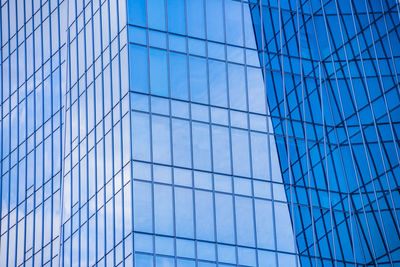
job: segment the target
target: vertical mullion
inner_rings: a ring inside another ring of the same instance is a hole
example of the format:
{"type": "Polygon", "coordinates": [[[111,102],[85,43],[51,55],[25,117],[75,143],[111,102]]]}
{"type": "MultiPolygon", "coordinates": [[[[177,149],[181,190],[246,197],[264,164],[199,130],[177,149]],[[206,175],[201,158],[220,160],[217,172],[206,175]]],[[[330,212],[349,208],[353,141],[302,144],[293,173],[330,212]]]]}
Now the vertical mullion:
{"type": "MultiPolygon", "coordinates": [[[[283,49],[283,20],[282,13],[281,2],[282,1],[278,0],[278,9],[279,31],[279,44],[280,46],[278,50],[281,74],[282,84],[282,89],[284,105],[284,113],[285,131],[284,129],[285,134],[287,157],[288,171],[290,198],[290,210],[293,217],[294,215],[294,206],[293,191],[295,184],[293,181],[292,172],[290,152],[290,140],[288,130],[289,130],[288,119],[289,121],[289,116],[288,112],[289,106],[287,98],[287,94],[285,80],[284,56],[283,49]]],[[[296,236],[293,239],[293,248],[295,252],[297,249],[296,236]]],[[[293,218],[291,223],[292,223],[294,235],[295,235],[296,224],[293,218]]],[[[298,266],[298,262],[296,259],[296,267],[298,266]]]]}
{"type": "MultiPolygon", "coordinates": [[[[148,93],[149,117],[149,125],[150,147],[150,160],[151,164],[150,168],[151,176],[151,203],[152,207],[151,208],[152,212],[151,217],[152,215],[152,249],[153,265],[156,266],[156,252],[155,241],[156,243],[155,234],[155,213],[154,194],[155,190],[154,189],[154,170],[153,166],[154,162],[153,147],[153,119],[151,99],[152,97],[151,92],[152,92],[150,68],[150,58],[149,35],[149,17],[148,19],[149,9],[148,0],[145,0],[146,24],[146,29],[145,27],[146,35],[146,40],[147,62],[148,62],[147,67],[147,73],[148,77],[147,77],[149,85],[147,95],[148,93]]],[[[133,165],[132,168],[136,168],[133,165]]]]}
{"type": "MultiPolygon", "coordinates": [[[[37,58],[36,56],[37,52],[36,49],[33,49],[33,74],[32,76],[33,88],[31,92],[35,106],[36,107],[36,97],[35,91],[34,86],[35,88],[36,70],[36,66],[35,68],[37,58]]],[[[36,133],[36,108],[35,108],[34,107],[33,116],[33,132],[30,137],[34,139],[33,141],[33,145],[34,149],[31,153],[33,153],[33,159],[35,163],[36,161],[36,137],[35,139],[34,137],[36,133]]],[[[35,259],[34,255],[35,247],[35,229],[36,225],[35,221],[36,217],[35,206],[32,211],[33,222],[33,226],[32,229],[34,230],[32,234],[32,260],[33,266],[35,263],[35,259]]],[[[33,178],[33,195],[32,193],[33,202],[36,203],[36,193],[35,195],[36,183],[35,178],[33,178]]],[[[32,24],[32,40],[33,46],[35,43],[35,27],[33,23],[32,24]]],[[[32,21],[34,17],[34,0],[32,0],[32,21]]],[[[36,172],[36,164],[34,164],[33,173],[34,175],[36,172]]],[[[8,257],[7,255],[7,259],[8,261],[8,257]]]]}
{"type": "MultiPolygon", "coordinates": [[[[18,222],[19,216],[18,217],[19,205],[19,164],[17,163],[14,167],[17,173],[17,177],[15,177],[17,186],[16,199],[16,206],[15,208],[16,212],[15,233],[14,256],[14,266],[17,266],[17,261],[18,253],[17,255],[18,249],[17,251],[18,243],[18,226],[19,226],[18,222]]],[[[18,161],[20,157],[19,154],[19,112],[19,98],[20,100],[19,93],[20,75],[19,71],[16,72],[17,78],[17,86],[15,94],[17,95],[17,104],[14,108],[17,114],[16,121],[17,119],[17,130],[16,134],[17,142],[16,147],[14,151],[17,155],[18,161]]],[[[15,18],[16,22],[16,33],[15,35],[17,47],[14,53],[17,55],[16,61],[17,66],[18,65],[20,56],[18,46],[19,48],[18,39],[19,41],[18,34],[18,7],[15,11],[17,16],[15,18]]],[[[11,122],[11,112],[10,114],[10,124],[11,122]]],[[[17,7],[18,5],[16,2],[15,4],[17,7]]],[[[10,176],[10,182],[12,177],[10,176]]],[[[11,150],[10,153],[11,155],[11,150]]]]}
{"type": "MultiPolygon", "coordinates": [[[[8,159],[8,172],[5,177],[9,176],[8,177],[8,186],[7,190],[8,194],[7,205],[7,229],[10,229],[10,188],[11,180],[10,173],[11,165],[11,161],[12,160],[8,159]]],[[[8,90],[8,101],[10,101],[11,95],[10,97],[11,91],[11,49],[9,44],[8,49],[8,88],[5,90],[8,90]]],[[[8,129],[9,143],[7,144],[2,144],[8,146],[8,155],[5,156],[9,158],[11,157],[10,152],[11,148],[11,144],[10,140],[11,136],[11,105],[8,105],[8,112],[7,112],[9,117],[8,124],[8,129]]],[[[7,23],[8,33],[8,41],[10,44],[10,22],[11,18],[10,17],[10,13],[9,2],[7,2],[8,24],[7,23]]],[[[9,249],[10,251],[9,244],[9,231],[7,231],[6,234],[6,243],[7,249],[6,260],[6,264],[8,264],[9,258],[9,249]]],[[[33,249],[34,247],[34,241],[33,243],[33,249]]],[[[4,179],[3,177],[2,180],[4,179]]]]}
{"type": "MultiPolygon", "coordinates": [[[[190,72],[189,48],[188,35],[189,30],[188,25],[188,1],[192,0],[184,0],[185,10],[185,45],[186,53],[185,53],[187,64],[187,74],[188,96],[188,109],[190,133],[191,149],[191,165],[194,169],[193,144],[193,124],[191,104],[191,95],[190,72]]],[[[191,179],[192,189],[191,187],[192,195],[193,211],[192,216],[193,214],[194,239],[193,244],[194,242],[194,257],[195,262],[196,266],[198,263],[197,242],[196,243],[197,238],[196,205],[196,191],[194,187],[195,182],[194,181],[194,170],[190,170],[191,175],[191,179]]],[[[211,145],[208,145],[212,148],[211,129],[208,124],[208,130],[210,134],[210,141],[211,145]]],[[[212,160],[212,149],[210,156],[212,160]]],[[[211,164],[213,164],[212,161],[211,159],[211,164]]]]}
{"type": "MultiPolygon", "coordinates": [[[[169,38],[168,15],[167,0],[164,0],[164,7],[160,7],[165,9],[165,26],[166,44],[167,64],[167,68],[168,90],[168,101],[169,111],[168,116],[170,132],[170,165],[172,166],[174,165],[173,132],[174,131],[172,123],[171,107],[172,107],[171,100],[172,96],[171,92],[170,69],[170,57],[169,38]]],[[[176,227],[175,196],[175,182],[173,170],[174,168],[170,166],[170,173],[172,178],[171,183],[171,194],[172,194],[171,198],[172,204],[171,202],[172,209],[173,215],[172,213],[173,227],[173,248],[174,266],[177,266],[177,247],[176,249],[177,244],[176,227]]]]}
{"type": "MultiPolygon", "coordinates": [[[[3,199],[3,194],[2,196],[3,189],[3,185],[2,187],[3,181],[3,131],[0,131],[0,185],[0,191],[1,199],[3,199]]],[[[0,33],[0,85],[3,89],[3,67],[4,69],[3,60],[3,50],[2,46],[3,42],[3,32],[1,28],[0,33]]],[[[0,90],[0,129],[3,129],[3,96],[3,90],[0,90]]],[[[0,201],[0,229],[2,229],[2,224],[3,220],[2,216],[3,206],[3,201],[0,201]]],[[[3,22],[3,18],[1,4],[0,5],[0,21],[3,22]]],[[[2,242],[1,233],[0,231],[0,249],[4,249],[2,246],[2,242]]],[[[24,259],[25,257],[25,248],[24,250],[24,259]]],[[[26,210],[25,213],[26,215],[26,210]]]]}
{"type": "MultiPolygon", "coordinates": [[[[210,90],[209,73],[209,57],[208,40],[207,17],[207,0],[203,0],[204,29],[205,39],[204,43],[205,43],[205,54],[207,82],[207,89],[206,87],[208,105],[207,107],[209,120],[210,120],[209,124],[210,132],[209,130],[210,142],[210,149],[211,153],[210,157],[211,165],[211,170],[214,174],[214,159],[213,152],[212,131],[211,112],[211,106],[210,108],[211,102],[210,90]]],[[[215,196],[216,198],[214,178],[215,179],[213,174],[211,174],[212,184],[212,199],[213,211],[212,216],[213,214],[214,234],[214,241],[215,261],[217,262],[219,261],[218,252],[218,241],[216,211],[216,205],[215,196]]],[[[190,84],[190,79],[189,82],[190,84]]]]}
{"type": "MultiPolygon", "coordinates": [[[[85,192],[86,196],[86,209],[80,209],[86,213],[86,223],[87,227],[86,236],[80,238],[87,238],[84,240],[87,251],[86,252],[86,266],[89,266],[90,257],[89,254],[89,231],[90,233],[89,227],[89,223],[90,219],[89,214],[89,200],[90,202],[89,193],[89,146],[88,141],[89,139],[88,112],[88,101],[87,97],[88,79],[87,77],[88,73],[88,66],[91,62],[87,62],[87,50],[92,48],[85,47],[87,42],[86,40],[87,36],[86,33],[86,29],[88,25],[86,22],[86,14],[85,9],[90,7],[90,2],[87,6],[83,6],[82,16],[85,23],[82,30],[83,38],[85,46],[82,52],[84,56],[83,63],[85,67],[85,72],[83,77],[85,86],[86,87],[84,92],[85,96],[84,100],[85,112],[85,134],[86,142],[85,146],[86,156],[85,154],[86,160],[86,170],[84,170],[86,177],[86,188],[85,192]]],[[[90,18],[91,20],[94,18],[90,18]]]]}
{"type": "MultiPolygon", "coordinates": [[[[108,114],[110,116],[111,124],[110,134],[111,136],[111,152],[112,156],[111,169],[112,176],[111,181],[107,181],[112,183],[112,199],[108,201],[112,201],[112,205],[113,212],[112,210],[113,230],[113,237],[112,244],[112,249],[108,252],[106,248],[105,256],[105,260],[106,260],[105,264],[107,264],[107,254],[109,253],[113,255],[113,265],[116,266],[115,248],[116,244],[116,226],[115,199],[116,195],[115,188],[115,165],[114,156],[115,152],[114,143],[114,135],[115,137],[114,128],[114,94],[113,90],[118,88],[113,88],[113,79],[117,79],[117,77],[113,77],[112,58],[113,60],[111,45],[112,41],[111,32],[111,22],[110,1],[105,1],[104,4],[106,6],[108,17],[107,25],[108,29],[108,37],[109,43],[105,45],[108,46],[109,60],[108,66],[109,68],[109,82],[106,86],[110,86],[110,91],[111,95],[109,100],[110,102],[110,110],[108,114]]],[[[118,102],[115,106],[119,105],[119,100],[118,102]]],[[[104,216],[107,217],[106,211],[104,216]]],[[[107,52],[107,47],[104,51],[107,52]]],[[[107,236],[107,230],[105,235],[107,236]]],[[[106,161],[106,157],[104,160],[106,161]]],[[[122,156],[121,159],[122,162],[122,156]]],[[[106,230],[107,226],[106,224],[106,230]]]]}
{"type": "MultiPolygon", "coordinates": [[[[230,95],[229,72],[227,56],[227,30],[226,7],[225,2],[230,0],[223,0],[223,10],[224,32],[224,56],[225,70],[225,74],[227,89],[227,98],[228,120],[229,142],[230,169],[230,173],[229,174],[231,182],[232,198],[232,204],[234,213],[233,215],[234,227],[235,257],[235,261],[237,265],[239,261],[238,250],[238,236],[237,231],[236,208],[236,199],[234,187],[233,170],[232,153],[232,149],[231,142],[232,144],[231,127],[231,112],[230,95]]],[[[210,126],[210,134],[211,138],[210,140],[211,146],[213,142],[212,137],[213,126],[210,126]]],[[[212,162],[213,160],[213,146],[211,148],[212,162]]],[[[214,166],[214,164],[211,165],[214,166]]]]}
{"type": "MultiPolygon", "coordinates": [[[[102,151],[99,152],[103,154],[102,158],[103,180],[103,206],[99,209],[103,208],[103,214],[104,218],[100,218],[101,221],[102,219],[104,224],[103,227],[104,232],[103,235],[104,239],[103,240],[104,244],[103,251],[100,253],[104,254],[103,258],[106,265],[107,259],[107,213],[106,215],[107,210],[106,208],[107,204],[106,187],[107,183],[106,162],[106,144],[105,115],[105,95],[104,91],[105,85],[104,80],[104,76],[103,72],[105,67],[104,64],[104,56],[105,52],[103,40],[103,31],[101,30],[100,34],[101,34],[100,42],[99,47],[100,45],[100,54],[98,58],[102,64],[100,64],[101,72],[97,77],[101,77],[101,85],[102,89],[101,100],[102,109],[101,120],[98,125],[101,125],[102,133],[101,131],[102,136],[100,139],[99,143],[102,143],[102,151]]],[[[104,24],[102,11],[102,5],[106,5],[104,1],[102,4],[102,0],[99,1],[99,6],[98,10],[99,14],[99,20],[100,28],[102,29],[104,24]]],[[[99,210],[95,211],[98,212],[99,210]]]]}
{"type": "Polygon", "coordinates": [[[243,0],[241,0],[241,15],[242,19],[241,21],[243,41],[244,61],[244,69],[245,69],[244,73],[246,96],[246,116],[247,130],[248,150],[250,177],[251,186],[252,214],[254,237],[254,244],[255,258],[256,266],[260,265],[259,264],[258,249],[257,228],[256,211],[255,205],[254,186],[254,180],[253,169],[251,140],[250,121],[249,95],[248,74],[247,55],[246,51],[247,51],[246,39],[244,17],[244,8],[249,8],[249,5],[244,6],[243,0]]]}
{"type": "MultiPolygon", "coordinates": [[[[121,220],[122,226],[122,238],[121,242],[122,250],[122,267],[126,266],[125,265],[125,229],[125,200],[124,193],[125,189],[124,178],[124,158],[123,149],[124,145],[123,130],[123,112],[121,107],[122,97],[123,99],[121,84],[121,58],[120,56],[121,52],[120,29],[119,19],[116,19],[117,29],[117,35],[115,39],[118,45],[119,50],[117,55],[115,57],[118,61],[118,67],[117,65],[118,72],[118,76],[113,78],[118,79],[118,83],[119,87],[115,90],[119,90],[120,99],[118,104],[120,108],[119,107],[120,127],[120,142],[121,148],[120,152],[121,162],[120,170],[121,174],[121,192],[122,212],[122,216],[121,220]]],[[[116,14],[120,15],[119,14],[119,1],[115,1],[116,3],[116,14]]],[[[129,93],[125,96],[129,101],[129,93]]],[[[126,45],[126,49],[130,50],[129,49],[129,45],[126,45]]],[[[111,22],[111,15],[110,20],[111,22]]],[[[111,44],[110,49],[111,51],[111,44]]],[[[114,226],[115,228],[115,221],[114,226]]],[[[124,1],[126,0],[121,0],[124,1]]],[[[111,30],[110,33],[111,35],[111,30]]],[[[130,132],[130,127],[129,130],[130,132]]],[[[114,208],[115,210],[115,205],[114,208]]]]}
{"type": "MultiPolygon", "coordinates": [[[[266,110],[266,117],[267,135],[268,159],[268,163],[269,169],[268,167],[269,182],[271,194],[271,199],[273,230],[274,248],[275,264],[278,264],[277,241],[276,227],[275,204],[272,177],[272,170],[271,165],[272,167],[271,152],[271,132],[274,130],[269,128],[270,124],[270,120],[272,123],[272,118],[271,113],[266,110]]],[[[268,102],[268,96],[266,82],[266,73],[265,50],[267,49],[265,46],[265,34],[264,30],[263,9],[263,5],[262,0],[258,0],[258,5],[260,12],[260,20],[261,42],[262,46],[261,50],[262,58],[262,68],[264,80],[264,90],[266,98],[266,105],[268,102]]],[[[293,230],[294,236],[295,234],[295,230],[293,230]]]]}

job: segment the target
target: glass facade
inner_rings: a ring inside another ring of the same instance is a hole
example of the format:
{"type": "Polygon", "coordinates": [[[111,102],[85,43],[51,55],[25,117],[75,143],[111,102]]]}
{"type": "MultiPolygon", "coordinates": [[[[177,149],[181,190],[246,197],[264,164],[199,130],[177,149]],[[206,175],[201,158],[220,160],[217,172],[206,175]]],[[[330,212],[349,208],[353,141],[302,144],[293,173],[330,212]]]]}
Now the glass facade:
{"type": "Polygon", "coordinates": [[[398,250],[400,246],[399,229],[399,150],[400,118],[399,77],[400,58],[399,33],[399,1],[363,1],[263,1],[262,6],[257,2],[250,4],[259,51],[259,57],[264,70],[267,95],[285,189],[289,202],[300,262],[303,266],[316,265],[398,265],[400,261],[398,250]]]}
{"type": "Polygon", "coordinates": [[[65,91],[66,13],[66,1],[7,1],[1,0],[0,70],[1,98],[0,104],[1,179],[0,259],[0,266],[20,266],[24,264],[30,266],[57,265],[60,243],[62,160],[63,113],[62,108],[62,99],[65,91]]]}
{"type": "Polygon", "coordinates": [[[400,56],[400,5],[394,0],[99,0],[1,0],[0,99],[0,266],[199,266],[395,266],[400,264],[399,182],[400,86],[399,82],[400,56]]]}
{"type": "Polygon", "coordinates": [[[134,262],[140,266],[266,266],[271,265],[296,266],[295,242],[271,124],[268,114],[262,68],[259,60],[249,4],[232,0],[222,1],[183,0],[177,1],[128,1],[128,22],[132,164],[132,178],[127,185],[133,190],[133,211],[134,262]]]}
{"type": "Polygon", "coordinates": [[[66,81],[67,87],[65,98],[65,128],[63,144],[63,167],[61,237],[59,266],[116,266],[132,253],[128,250],[132,245],[131,231],[130,192],[126,183],[131,177],[129,138],[130,121],[129,114],[129,92],[126,5],[125,1],[110,0],[106,1],[70,1],[68,3],[68,26],[67,33],[68,59],[66,81]]]}

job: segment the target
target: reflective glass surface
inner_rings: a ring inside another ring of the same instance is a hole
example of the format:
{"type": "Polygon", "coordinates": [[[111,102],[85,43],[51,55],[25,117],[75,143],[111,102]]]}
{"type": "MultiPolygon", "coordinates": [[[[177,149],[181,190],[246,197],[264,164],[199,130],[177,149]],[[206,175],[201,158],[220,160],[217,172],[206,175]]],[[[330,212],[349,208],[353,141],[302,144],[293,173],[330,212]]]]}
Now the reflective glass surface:
{"type": "Polygon", "coordinates": [[[0,85],[1,91],[0,112],[0,161],[1,172],[0,191],[1,200],[0,241],[0,266],[41,266],[58,265],[60,238],[62,162],[62,145],[63,127],[62,96],[65,92],[66,12],[67,1],[8,1],[2,0],[0,18],[1,23],[0,44],[0,85]]]}
{"type": "Polygon", "coordinates": [[[399,176],[400,74],[400,4],[394,0],[37,0],[0,0],[0,266],[172,266],[176,267],[251,266],[394,266],[400,265],[399,176]]]}
{"type": "Polygon", "coordinates": [[[399,44],[399,2],[381,0],[373,1],[268,1],[251,1],[251,11],[267,89],[267,94],[285,188],[289,203],[300,261],[303,266],[362,265],[397,266],[400,262],[398,251],[400,246],[399,209],[399,122],[400,117],[399,78],[400,49],[399,44]]]}
{"type": "Polygon", "coordinates": [[[128,1],[128,29],[130,69],[130,95],[132,155],[133,225],[134,240],[133,253],[135,264],[159,266],[259,266],[296,265],[296,248],[274,137],[266,103],[266,95],[249,4],[233,0],[221,1],[168,1],[128,1]]]}
{"type": "Polygon", "coordinates": [[[64,164],[63,175],[62,222],[61,226],[62,234],[60,266],[116,266],[121,264],[129,253],[129,249],[132,245],[131,231],[129,226],[131,215],[130,202],[131,194],[124,185],[130,180],[129,119],[128,57],[125,2],[116,0],[102,1],[70,1],[68,8],[68,27],[67,32],[68,58],[65,103],[65,123],[63,160],[64,164]]]}

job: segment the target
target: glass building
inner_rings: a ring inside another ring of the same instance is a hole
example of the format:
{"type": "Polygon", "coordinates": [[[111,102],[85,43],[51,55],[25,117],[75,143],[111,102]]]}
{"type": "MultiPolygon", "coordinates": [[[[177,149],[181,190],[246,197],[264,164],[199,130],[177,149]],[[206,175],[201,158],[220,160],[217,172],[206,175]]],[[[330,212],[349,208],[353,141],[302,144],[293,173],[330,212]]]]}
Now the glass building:
{"type": "Polygon", "coordinates": [[[0,266],[172,266],[177,267],[284,266],[400,266],[400,142],[400,3],[394,0],[49,0],[1,0],[0,60],[0,196],[0,266]]]}

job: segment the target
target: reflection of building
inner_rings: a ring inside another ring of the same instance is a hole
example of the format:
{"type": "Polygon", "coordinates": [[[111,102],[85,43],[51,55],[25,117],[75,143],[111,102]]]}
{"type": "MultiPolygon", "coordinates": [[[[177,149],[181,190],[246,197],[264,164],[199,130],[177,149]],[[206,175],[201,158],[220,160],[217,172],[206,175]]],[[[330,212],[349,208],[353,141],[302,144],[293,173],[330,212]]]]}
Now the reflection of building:
{"type": "Polygon", "coordinates": [[[61,211],[60,213],[61,197],[60,190],[62,157],[63,115],[63,103],[62,96],[65,91],[65,66],[66,36],[65,32],[66,18],[66,1],[62,1],[58,4],[43,1],[43,6],[39,5],[41,1],[13,1],[1,1],[0,66],[0,84],[1,91],[0,100],[0,135],[1,175],[0,192],[1,198],[0,207],[1,211],[0,230],[0,266],[19,266],[24,263],[28,266],[47,266],[58,263],[59,240],[61,211]]]}
{"type": "Polygon", "coordinates": [[[1,3],[1,65],[0,69],[1,97],[1,175],[0,266],[94,266],[280,266],[396,264],[399,244],[398,201],[398,131],[399,87],[397,71],[399,58],[399,7],[393,2],[382,0],[350,6],[347,1],[275,1],[257,1],[244,2],[232,0],[127,0],[38,2],[8,0],[1,3]]]}
{"type": "Polygon", "coordinates": [[[362,265],[399,264],[399,193],[397,189],[399,181],[399,79],[398,75],[400,51],[399,46],[399,6],[393,1],[379,1],[283,1],[280,7],[272,3],[260,9],[258,3],[251,7],[260,59],[264,66],[268,100],[284,182],[294,223],[298,250],[302,265],[356,263],[362,265]]]}

